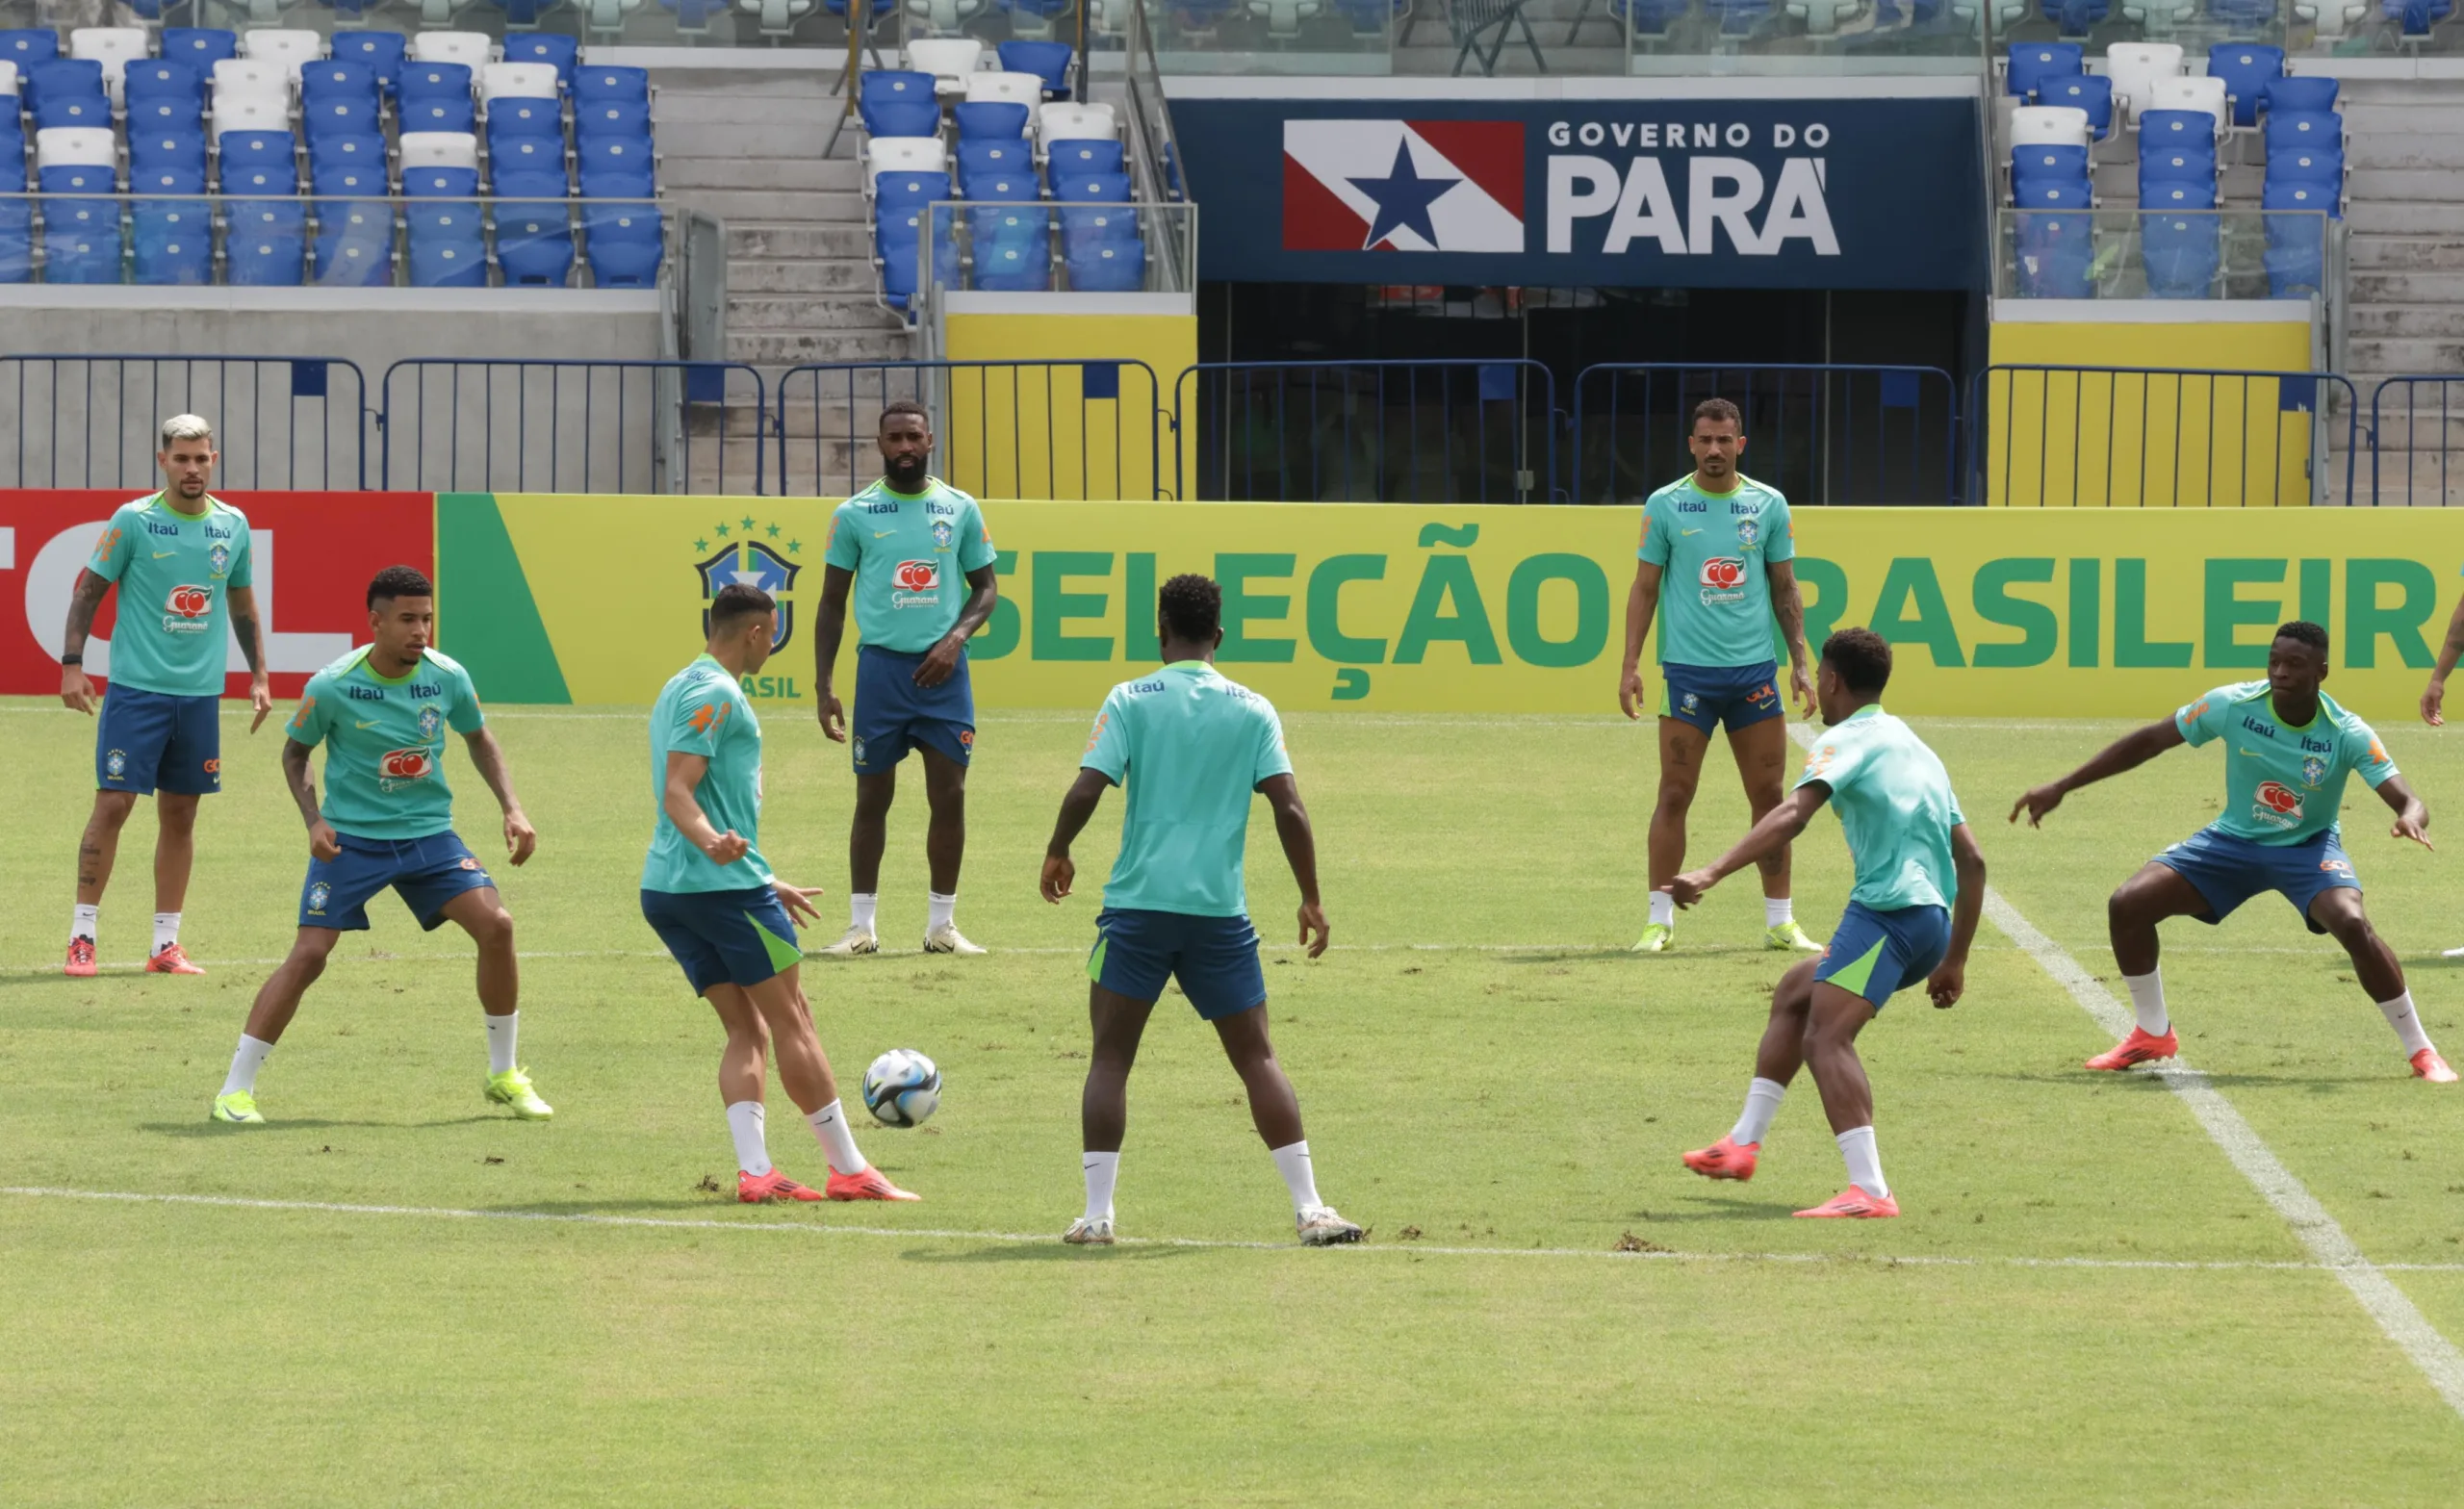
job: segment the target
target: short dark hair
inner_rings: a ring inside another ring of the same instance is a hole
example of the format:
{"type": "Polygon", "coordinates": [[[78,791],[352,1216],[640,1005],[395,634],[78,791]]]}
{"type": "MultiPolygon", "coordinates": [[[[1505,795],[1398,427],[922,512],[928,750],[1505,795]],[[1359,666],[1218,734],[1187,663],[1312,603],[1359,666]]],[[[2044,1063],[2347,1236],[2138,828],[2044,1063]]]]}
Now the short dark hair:
{"type": "Polygon", "coordinates": [[[1834,631],[1826,641],[1820,658],[1835,667],[1848,690],[1861,696],[1877,696],[1885,689],[1892,670],[1892,652],[1889,643],[1869,627],[1854,627],[1834,631]]]}
{"type": "Polygon", "coordinates": [[[1159,590],[1159,609],[1168,632],[1187,641],[1212,642],[1220,625],[1221,590],[1215,580],[1198,574],[1183,574],[1168,579],[1159,590]]]}
{"type": "Polygon", "coordinates": [[[2281,625],[2273,637],[2277,639],[2292,639],[2315,649],[2323,658],[2327,657],[2330,648],[2330,640],[2326,629],[2319,624],[2305,620],[2297,620],[2281,625]]]}
{"type": "Polygon", "coordinates": [[[931,417],[924,405],[913,399],[898,399],[890,402],[883,407],[876,431],[885,426],[890,418],[901,415],[914,415],[924,422],[928,431],[931,427],[931,417]]]}
{"type": "Polygon", "coordinates": [[[1734,425],[1741,436],[1744,432],[1741,412],[1736,404],[1726,398],[1714,396],[1698,403],[1693,410],[1689,426],[1689,433],[1704,421],[1725,422],[1734,425]]]}
{"type": "Polygon", "coordinates": [[[428,577],[415,568],[403,564],[385,568],[376,574],[367,589],[367,606],[372,611],[377,601],[410,597],[434,598],[434,588],[428,577]]]}
{"type": "Polygon", "coordinates": [[[766,591],[745,583],[731,583],[721,588],[711,602],[707,617],[709,637],[716,638],[734,629],[742,619],[775,611],[776,600],[766,591]]]}

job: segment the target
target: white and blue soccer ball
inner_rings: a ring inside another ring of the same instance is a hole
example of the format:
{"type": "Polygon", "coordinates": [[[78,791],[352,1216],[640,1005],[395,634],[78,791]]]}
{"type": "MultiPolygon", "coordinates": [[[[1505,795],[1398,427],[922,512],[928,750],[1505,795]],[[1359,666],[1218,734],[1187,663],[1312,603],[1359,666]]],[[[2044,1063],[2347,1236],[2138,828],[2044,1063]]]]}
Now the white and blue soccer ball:
{"type": "Polygon", "coordinates": [[[942,1079],[933,1061],[912,1049],[893,1049],[882,1055],[867,1069],[861,1085],[863,1102],[876,1119],[887,1127],[918,1127],[938,1109],[942,1079]]]}

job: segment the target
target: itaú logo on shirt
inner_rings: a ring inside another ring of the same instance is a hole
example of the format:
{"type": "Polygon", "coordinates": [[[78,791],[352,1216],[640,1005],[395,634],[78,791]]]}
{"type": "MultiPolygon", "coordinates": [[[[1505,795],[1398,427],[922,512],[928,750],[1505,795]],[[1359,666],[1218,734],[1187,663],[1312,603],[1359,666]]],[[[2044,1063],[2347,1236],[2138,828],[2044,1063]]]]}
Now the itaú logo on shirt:
{"type": "Polygon", "coordinates": [[[1706,604],[1732,603],[1744,601],[1746,595],[1742,588],[1747,575],[1747,565],[1740,557],[1715,556],[1704,561],[1699,575],[1701,601],[1706,604]]]}
{"type": "Polygon", "coordinates": [[[2303,814],[2303,798],[2299,792],[2279,781],[2266,780],[2258,786],[2254,794],[2253,817],[2258,821],[2277,828],[2290,828],[2297,825],[2303,814]]]}
{"type": "Polygon", "coordinates": [[[929,559],[912,559],[899,562],[892,572],[892,607],[937,604],[941,575],[939,562],[929,559]]]}
{"type": "Polygon", "coordinates": [[[202,632],[211,627],[206,619],[211,611],[213,597],[211,588],[195,585],[180,585],[172,588],[167,596],[164,622],[166,631],[178,633],[202,632]]]}
{"type": "Polygon", "coordinates": [[[404,786],[427,779],[435,770],[435,761],[430,750],[420,747],[408,747],[388,751],[378,761],[380,790],[390,794],[404,786]]]}

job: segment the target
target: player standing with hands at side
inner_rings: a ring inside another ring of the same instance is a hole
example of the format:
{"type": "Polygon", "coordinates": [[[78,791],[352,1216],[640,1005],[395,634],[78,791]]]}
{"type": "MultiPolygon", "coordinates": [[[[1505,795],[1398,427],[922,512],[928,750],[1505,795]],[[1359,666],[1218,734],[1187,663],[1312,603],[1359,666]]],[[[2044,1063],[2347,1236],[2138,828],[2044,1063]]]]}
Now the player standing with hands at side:
{"type": "MultiPolygon", "coordinates": [[[[1697,465],[1692,474],[1654,493],[1646,504],[1637,573],[1630,593],[1619,703],[1629,719],[1639,718],[1645,696],[1641,651],[1657,615],[1663,692],[1658,720],[1659,783],[1649,834],[1650,918],[1635,950],[1654,954],[1673,947],[1676,905],[1668,888],[1684,864],[1687,821],[1712,731],[1724,723],[1755,822],[1781,803],[1788,744],[1771,641],[1775,616],[1791,660],[1789,689],[1810,718],[1814,711],[1788,504],[1778,491],[1743,475],[1735,465],[1746,445],[1739,410],[1725,398],[1710,398],[1695,406],[1688,442],[1697,465]]],[[[1815,952],[1822,946],[1806,935],[1793,917],[1789,851],[1784,844],[1759,859],[1766,916],[1765,946],[1776,951],[1815,952]]]]}
{"type": "Polygon", "coordinates": [[[272,707],[253,587],[249,525],[244,516],[207,492],[218,457],[209,422],[192,414],[165,420],[157,457],[167,487],[116,509],[73,588],[61,654],[64,704],[93,715],[97,694],[83,665],[93,621],[113,582],[121,585],[120,607],[97,731],[95,802],[80,844],[76,902],[64,973],[74,978],[95,976],[98,907],[113,873],[119,834],[139,796],[155,794],[159,828],[155,868],[157,912],[146,972],[181,975],[205,973],[185,957],[177,938],[193,859],[193,829],[201,795],[219,792],[218,703],[227,669],[226,640],[235,640],[250,677],[253,734],[272,707]]]}
{"type": "Polygon", "coordinates": [[[879,872],[899,765],[911,746],[920,754],[930,812],[927,845],[930,880],[924,951],[971,957],[986,952],[958,932],[953,917],[964,845],[964,784],[976,731],[965,642],[989,618],[996,601],[995,552],[976,500],[928,474],[934,439],[924,408],[899,399],[884,408],[878,433],[885,476],[840,505],[831,523],[819,628],[815,636],[817,704],[824,732],[833,741],[849,742],[851,732],[833,680],[853,591],[860,633],[852,751],[858,792],[850,840],[851,922],[845,934],[822,953],[840,958],[875,953],[879,872]]]}

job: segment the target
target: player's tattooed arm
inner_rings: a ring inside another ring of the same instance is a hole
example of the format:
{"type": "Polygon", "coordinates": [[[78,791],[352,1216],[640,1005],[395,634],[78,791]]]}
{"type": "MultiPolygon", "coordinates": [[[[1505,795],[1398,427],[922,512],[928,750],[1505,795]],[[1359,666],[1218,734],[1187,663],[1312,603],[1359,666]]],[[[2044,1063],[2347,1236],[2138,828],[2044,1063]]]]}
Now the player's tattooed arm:
{"type": "Polygon", "coordinates": [[[1044,900],[1056,905],[1070,894],[1075,873],[1070,852],[1071,844],[1094,814],[1105,791],[1114,783],[1104,773],[1091,766],[1081,768],[1074,782],[1064,797],[1042,868],[1040,888],[1044,900]]]}
{"type": "Polygon", "coordinates": [[[1619,687],[1619,704],[1627,717],[1638,720],[1645,698],[1640,665],[1644,643],[1655,618],[1663,576],[1662,565],[1640,561],[1630,594],[1626,621],[1626,642],[1619,687]]]}
{"type": "Polygon", "coordinates": [[[73,587],[63,642],[62,696],[64,705],[92,715],[96,700],[92,683],[81,663],[94,619],[110,583],[90,570],[82,570],[73,587]]]}
{"type": "Polygon", "coordinates": [[[1732,849],[1708,866],[1678,876],[1669,886],[1677,906],[1686,908],[1698,901],[1722,879],[1783,850],[1797,837],[1830,799],[1832,787],[1822,780],[1807,780],[1767,812],[1732,849]]]}
{"type": "Polygon", "coordinates": [[[313,853],[318,858],[332,859],[341,854],[337,834],[321,816],[310,759],[311,746],[287,737],[281,758],[286,788],[293,797],[308,829],[313,853]]]}
{"type": "Polygon", "coordinates": [[[1958,892],[1953,911],[1951,937],[1943,960],[1928,979],[1928,993],[1938,1010],[1954,1007],[1964,994],[1965,962],[1979,925],[1988,881],[1986,861],[1966,823],[1952,828],[1951,842],[1958,892]]]}
{"type": "Polygon", "coordinates": [[[2040,826],[2042,818],[2055,810],[2069,792],[2128,771],[2187,741],[2179,729],[2170,718],[2145,726],[2115,742],[2066,776],[2026,791],[2015,805],[2009,820],[2015,823],[2024,811],[2032,826],[2040,826]]]}
{"type": "Polygon", "coordinates": [[[464,735],[473,766],[498,800],[503,815],[504,836],[512,864],[519,867],[531,856],[537,845],[537,834],[527,820],[512,783],[509,769],[502,751],[490,729],[484,726],[464,735]]]}
{"type": "Polygon", "coordinates": [[[853,573],[845,568],[826,565],[822,599],[814,634],[816,704],[818,716],[827,738],[844,743],[848,737],[843,705],[834,689],[834,668],[844,635],[853,573]]]}
{"type": "Polygon", "coordinates": [[[1810,658],[1804,631],[1804,604],[1792,560],[1770,563],[1767,569],[1771,597],[1790,660],[1790,689],[1808,719],[1813,718],[1817,705],[1809,671],[1810,658]]]}
{"type": "Polygon", "coordinates": [[[253,716],[249,730],[251,734],[257,731],[270,712],[273,704],[266,667],[258,610],[252,587],[234,587],[229,589],[227,597],[231,629],[250,674],[253,716]]]}
{"type": "Polygon", "coordinates": [[[2426,806],[2400,775],[2392,775],[2375,788],[2378,795],[2397,815],[2390,836],[2417,842],[2426,849],[2435,849],[2426,832],[2429,819],[2426,806]]]}
{"type": "Polygon", "coordinates": [[[1320,899],[1313,829],[1293,775],[1284,772],[1259,783],[1256,790],[1267,799],[1274,818],[1278,837],[1301,895],[1298,914],[1299,941],[1307,947],[1308,958],[1321,958],[1330,942],[1330,930],[1320,899]]]}

